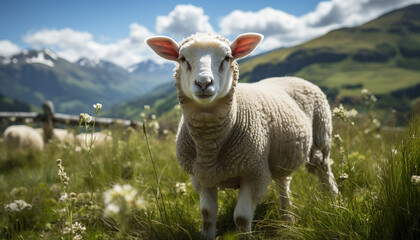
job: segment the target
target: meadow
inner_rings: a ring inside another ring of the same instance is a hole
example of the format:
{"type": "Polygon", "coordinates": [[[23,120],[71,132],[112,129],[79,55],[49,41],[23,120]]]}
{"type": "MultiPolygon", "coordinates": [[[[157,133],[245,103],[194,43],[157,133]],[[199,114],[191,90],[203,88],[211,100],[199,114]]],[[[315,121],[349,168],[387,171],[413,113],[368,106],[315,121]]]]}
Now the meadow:
{"type": "MultiPolygon", "coordinates": [[[[175,152],[175,129],[158,129],[166,124],[160,122],[146,109],[142,116],[146,124],[138,129],[122,129],[117,126],[106,130],[111,132],[113,140],[108,146],[92,148],[88,143],[81,149],[72,144],[49,143],[43,152],[18,151],[8,148],[0,141],[0,239],[200,239],[201,218],[199,211],[199,198],[192,188],[189,177],[178,164],[175,152]]],[[[414,116],[403,130],[382,126],[370,97],[362,102],[363,113],[339,107],[334,108],[334,126],[331,158],[335,161],[332,167],[341,193],[337,198],[322,191],[315,176],[308,173],[303,165],[295,174],[291,184],[293,207],[290,212],[295,218],[295,224],[281,221],[277,202],[279,189],[273,182],[265,199],[257,208],[254,218],[252,239],[420,239],[420,117],[414,116]]],[[[233,212],[237,197],[237,190],[223,189],[219,195],[219,211],[217,226],[219,239],[237,239],[241,237],[233,224],[233,212]]],[[[392,123],[398,113],[389,112],[382,117],[392,123]]],[[[92,121],[89,125],[81,124],[81,131],[93,132],[92,121]]]]}

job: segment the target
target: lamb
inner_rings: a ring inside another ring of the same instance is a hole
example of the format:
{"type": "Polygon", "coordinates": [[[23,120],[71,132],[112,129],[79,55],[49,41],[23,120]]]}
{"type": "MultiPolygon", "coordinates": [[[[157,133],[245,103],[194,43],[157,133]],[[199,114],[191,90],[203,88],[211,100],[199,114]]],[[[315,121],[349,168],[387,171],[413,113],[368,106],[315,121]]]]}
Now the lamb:
{"type": "MultiPolygon", "coordinates": [[[[93,134],[93,138],[94,142],[92,146],[93,147],[99,147],[104,146],[108,143],[112,142],[112,138],[111,133],[99,132],[94,132],[93,134]]],[[[92,136],[89,132],[86,136],[86,133],[81,133],[77,135],[76,136],[76,141],[78,145],[82,148],[86,150],[86,144],[89,145],[90,145],[92,140],[92,136]]]]}
{"type": "Polygon", "coordinates": [[[242,34],[232,42],[218,35],[198,33],[185,39],[178,44],[170,38],[161,36],[148,38],[146,42],[153,51],[163,58],[177,62],[174,77],[182,113],[176,142],[178,162],[191,177],[194,188],[200,196],[200,210],[202,217],[202,235],[208,239],[214,239],[216,235],[216,219],[218,208],[217,197],[219,188],[239,188],[239,197],[234,212],[234,221],[240,231],[250,232],[254,211],[257,205],[263,198],[272,179],[278,183],[281,189],[279,199],[280,207],[286,214],[281,217],[285,220],[292,220],[292,216],[286,213],[291,203],[289,196],[290,175],[302,164],[306,163],[309,172],[315,173],[325,189],[337,195],[338,191],[331,168],[329,156],[332,128],[330,107],[325,96],[317,86],[302,79],[291,77],[273,78],[262,80],[256,84],[238,83],[239,73],[237,59],[244,57],[251,53],[263,39],[262,35],[254,33],[242,34]]]}
{"type": "Polygon", "coordinates": [[[38,151],[42,151],[44,147],[44,141],[42,135],[32,128],[28,126],[24,125],[12,125],[7,128],[3,134],[3,138],[6,145],[11,148],[28,149],[38,151]]]}
{"type": "MultiPolygon", "coordinates": [[[[74,142],[74,136],[73,132],[66,129],[53,128],[53,134],[51,140],[63,145],[64,144],[73,144],[74,142]]],[[[36,128],[35,130],[43,136],[44,136],[44,129],[42,128],[36,128]]]]}

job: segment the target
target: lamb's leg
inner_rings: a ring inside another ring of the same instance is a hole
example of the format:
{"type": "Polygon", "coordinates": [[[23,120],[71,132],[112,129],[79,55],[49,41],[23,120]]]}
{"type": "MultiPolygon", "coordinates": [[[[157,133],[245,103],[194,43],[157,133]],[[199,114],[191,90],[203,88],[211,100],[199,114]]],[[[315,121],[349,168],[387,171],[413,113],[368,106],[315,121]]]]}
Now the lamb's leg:
{"type": "Polygon", "coordinates": [[[217,201],[218,195],[217,187],[208,188],[201,186],[197,180],[192,176],[192,182],[195,189],[200,197],[200,210],[202,218],[202,234],[205,239],[215,239],[216,233],[216,221],[218,209],[218,205],[217,201]]]}
{"type": "Polygon", "coordinates": [[[310,155],[310,163],[307,164],[307,168],[309,172],[315,174],[321,183],[324,189],[331,192],[335,195],[338,195],[338,190],[333,173],[331,167],[331,161],[329,158],[329,149],[323,149],[322,152],[313,148],[312,147],[310,155]]]}
{"type": "Polygon", "coordinates": [[[239,196],[237,204],[234,211],[234,220],[238,230],[250,234],[251,230],[251,226],[254,212],[258,203],[262,200],[265,195],[267,191],[267,187],[270,181],[266,179],[257,181],[249,179],[242,179],[240,185],[239,196]]]}
{"type": "Polygon", "coordinates": [[[279,199],[281,215],[281,218],[283,221],[294,222],[294,217],[289,212],[290,206],[291,208],[292,203],[289,196],[290,190],[290,183],[292,179],[291,175],[288,177],[279,178],[275,179],[275,181],[278,185],[280,188],[280,194],[279,199]]]}

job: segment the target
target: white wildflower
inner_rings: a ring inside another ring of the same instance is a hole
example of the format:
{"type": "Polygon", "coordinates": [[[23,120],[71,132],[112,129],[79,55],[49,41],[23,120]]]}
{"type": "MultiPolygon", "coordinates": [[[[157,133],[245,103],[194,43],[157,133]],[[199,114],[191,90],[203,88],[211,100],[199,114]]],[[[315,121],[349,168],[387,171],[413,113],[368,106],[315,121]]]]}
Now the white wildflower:
{"type": "Polygon", "coordinates": [[[158,121],[152,121],[149,123],[149,127],[154,131],[157,132],[159,130],[160,126],[160,125],[158,121]]]}
{"type": "Polygon", "coordinates": [[[376,102],[377,100],[377,99],[373,94],[371,95],[370,96],[370,101],[372,102],[376,102]]]}
{"type": "Polygon", "coordinates": [[[368,104],[373,103],[377,101],[377,98],[372,94],[374,93],[372,93],[366,89],[363,89],[361,92],[363,98],[366,104],[368,104]]]}
{"type": "Polygon", "coordinates": [[[333,115],[338,118],[344,121],[347,121],[347,119],[352,117],[356,117],[358,113],[357,110],[353,109],[352,109],[348,111],[340,104],[339,107],[334,108],[333,111],[333,115]]]}
{"type": "Polygon", "coordinates": [[[398,153],[397,149],[392,149],[392,154],[395,155],[398,153]]]}
{"type": "Polygon", "coordinates": [[[77,200],[77,196],[76,193],[72,192],[70,194],[70,201],[74,201],[73,202],[77,200]]]}
{"type": "Polygon", "coordinates": [[[100,103],[95,103],[97,104],[93,104],[93,108],[96,110],[101,110],[102,108],[102,104],[100,103]]]}
{"type": "MultiPolygon", "coordinates": [[[[71,231],[70,227],[67,226],[63,228],[61,232],[63,233],[61,234],[69,234],[71,231]]],[[[66,224],[70,224],[68,223],[66,222],[66,224]]]]}
{"type": "Polygon", "coordinates": [[[379,120],[375,119],[373,119],[372,122],[376,128],[380,128],[381,126],[381,122],[379,120]]]}
{"type": "Polygon", "coordinates": [[[339,134],[335,134],[334,137],[334,142],[340,143],[344,142],[343,141],[340,135],[339,134]]]}
{"type": "Polygon", "coordinates": [[[31,118],[25,118],[24,120],[25,124],[29,124],[33,123],[33,119],[31,118]]]}
{"type": "Polygon", "coordinates": [[[84,227],[81,223],[77,222],[76,222],[72,225],[73,231],[73,233],[84,233],[86,229],[86,227],[84,227]]]}
{"type": "Polygon", "coordinates": [[[120,207],[118,205],[114,204],[109,204],[107,205],[106,206],[106,207],[104,211],[105,216],[112,217],[110,218],[115,218],[119,215],[120,211],[120,207]]]}
{"type": "Polygon", "coordinates": [[[154,114],[152,114],[151,117],[152,120],[156,120],[156,115],[154,114]]]}
{"type": "Polygon", "coordinates": [[[78,234],[76,234],[73,238],[73,240],[81,240],[82,238],[82,236],[78,234]]]}
{"type": "Polygon", "coordinates": [[[137,192],[131,185],[127,184],[123,185],[117,184],[112,188],[104,193],[104,198],[105,208],[104,212],[105,216],[107,216],[115,219],[116,218],[126,215],[132,208],[137,207],[141,207],[145,202],[141,199],[137,198],[137,192]]]}
{"type": "Polygon", "coordinates": [[[67,186],[68,185],[69,177],[67,177],[66,173],[63,166],[62,165],[62,161],[61,159],[57,159],[56,161],[59,169],[58,171],[58,175],[60,178],[60,180],[64,186],[67,186]]]}
{"type": "Polygon", "coordinates": [[[177,182],[176,185],[176,192],[179,193],[186,193],[186,183],[177,182]]]}
{"type": "Polygon", "coordinates": [[[420,176],[414,175],[411,177],[411,182],[415,185],[420,185],[420,176]]]}
{"type": "Polygon", "coordinates": [[[150,106],[148,105],[144,105],[144,109],[147,110],[151,109],[150,108],[150,106]]]}
{"type": "Polygon", "coordinates": [[[353,109],[352,109],[348,111],[346,111],[347,118],[348,117],[356,117],[358,113],[357,110],[353,109]]]}
{"type": "Polygon", "coordinates": [[[79,121],[83,122],[84,123],[90,123],[92,120],[93,119],[92,116],[88,115],[90,114],[84,113],[80,113],[79,121]]]}
{"type": "Polygon", "coordinates": [[[5,204],[4,207],[6,212],[19,212],[26,209],[28,210],[32,209],[32,205],[27,203],[23,200],[18,199],[20,200],[15,200],[15,201],[9,204],[5,204]]]}
{"type": "Polygon", "coordinates": [[[56,210],[56,212],[61,213],[66,213],[66,211],[67,211],[65,207],[64,208],[56,210]]]}
{"type": "Polygon", "coordinates": [[[69,198],[68,197],[67,193],[65,193],[61,195],[59,199],[59,201],[65,201],[69,198]]]}
{"type": "Polygon", "coordinates": [[[84,234],[86,230],[86,226],[85,228],[81,223],[77,222],[76,222],[70,226],[70,223],[66,222],[66,224],[67,226],[63,228],[62,233],[64,234],[68,234],[72,233],[74,235],[73,239],[82,239],[82,234],[84,234]]]}
{"type": "Polygon", "coordinates": [[[340,174],[339,178],[342,179],[347,179],[349,177],[348,174],[343,172],[343,173],[340,174]]]}
{"type": "Polygon", "coordinates": [[[146,113],[142,112],[140,115],[142,119],[145,119],[146,117],[146,113]]]}

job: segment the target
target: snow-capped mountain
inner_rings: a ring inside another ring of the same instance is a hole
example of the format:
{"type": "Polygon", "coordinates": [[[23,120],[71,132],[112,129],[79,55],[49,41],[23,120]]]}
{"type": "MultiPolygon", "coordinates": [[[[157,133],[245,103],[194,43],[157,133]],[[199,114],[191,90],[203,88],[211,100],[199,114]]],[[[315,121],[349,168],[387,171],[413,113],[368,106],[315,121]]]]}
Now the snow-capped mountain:
{"type": "Polygon", "coordinates": [[[79,67],[98,69],[105,69],[108,71],[126,71],[125,69],[109,61],[104,60],[100,59],[91,59],[84,57],[76,61],[75,64],[81,66],[79,67]]]}
{"type": "Polygon", "coordinates": [[[19,54],[8,57],[4,57],[0,58],[0,63],[4,65],[13,64],[41,64],[45,65],[49,67],[53,67],[55,66],[55,62],[58,60],[58,56],[53,51],[46,49],[42,49],[44,50],[24,50],[20,53],[19,54]]]}
{"type": "Polygon", "coordinates": [[[154,67],[138,69],[132,73],[121,67],[108,61],[83,58],[73,63],[61,58],[51,50],[44,49],[42,50],[25,50],[15,55],[7,57],[0,57],[0,94],[37,106],[41,106],[42,102],[46,100],[52,100],[55,105],[56,111],[64,113],[77,114],[81,112],[87,112],[91,110],[91,104],[98,102],[103,103],[105,106],[110,107],[115,104],[132,98],[141,96],[159,84],[171,81],[171,74],[168,74],[164,71],[155,71],[157,64],[149,61],[149,65],[154,67]]]}
{"type": "Polygon", "coordinates": [[[146,60],[148,61],[141,62],[137,64],[135,64],[127,68],[127,71],[134,74],[145,73],[145,72],[150,73],[154,73],[171,74],[173,70],[174,66],[174,65],[169,63],[159,64],[151,60],[146,60]]]}

